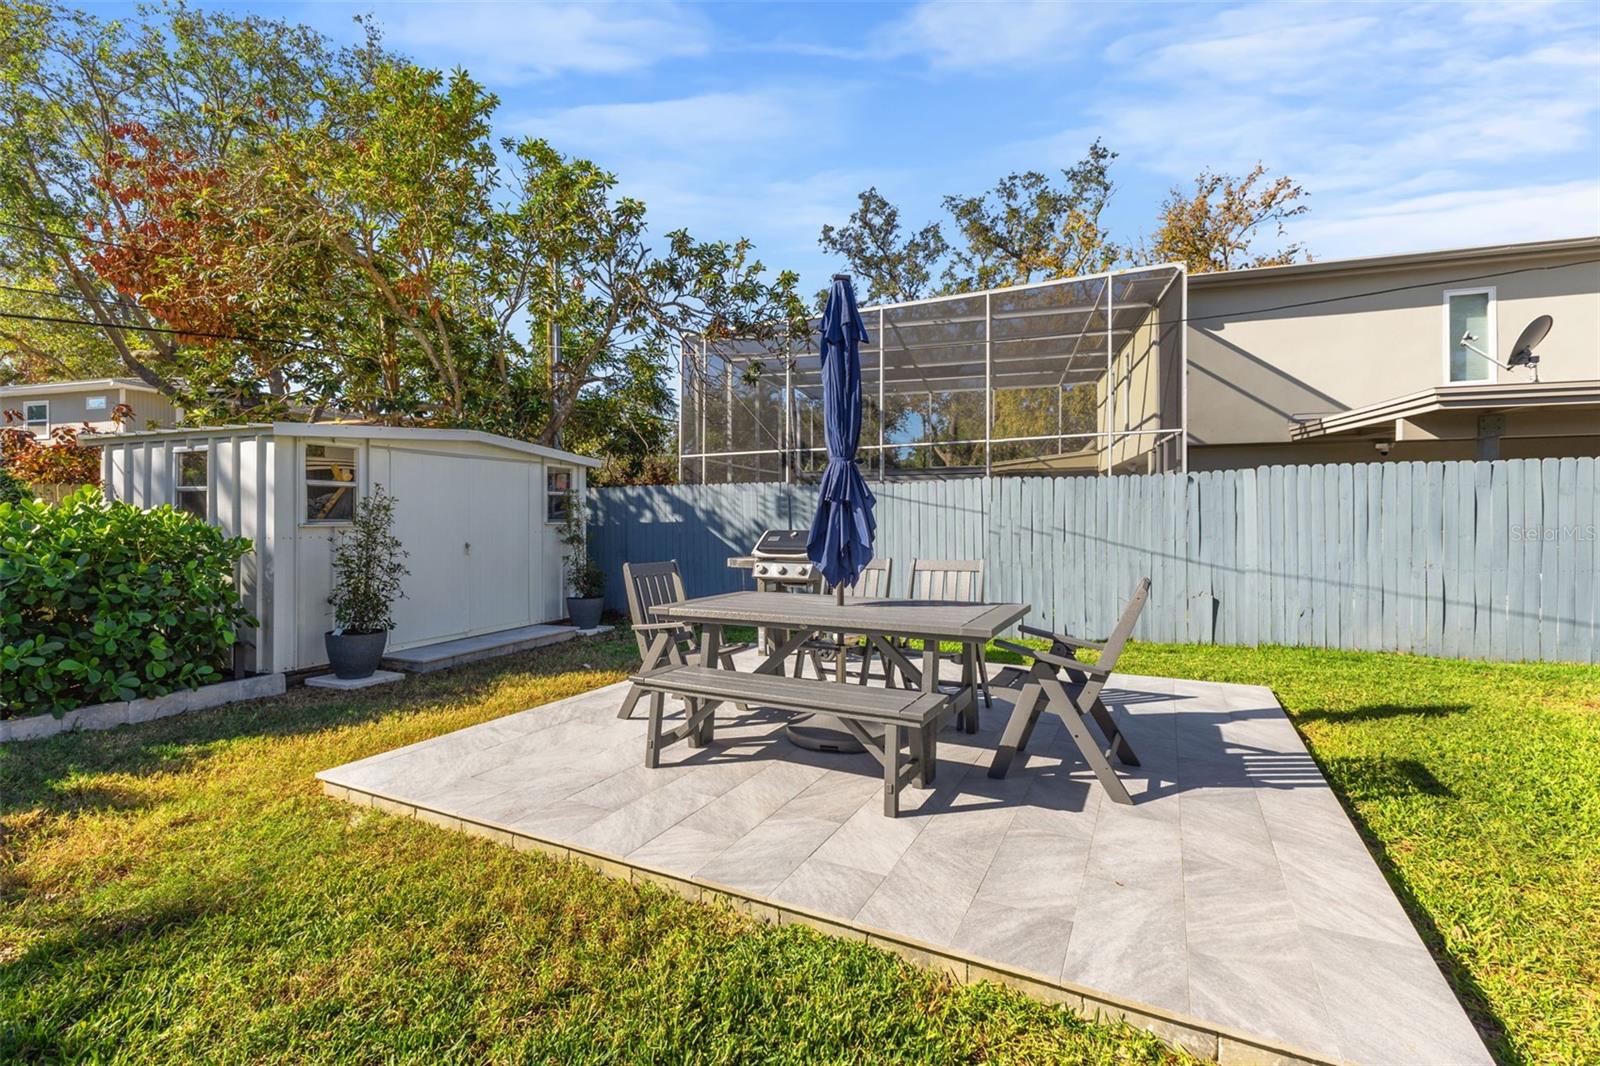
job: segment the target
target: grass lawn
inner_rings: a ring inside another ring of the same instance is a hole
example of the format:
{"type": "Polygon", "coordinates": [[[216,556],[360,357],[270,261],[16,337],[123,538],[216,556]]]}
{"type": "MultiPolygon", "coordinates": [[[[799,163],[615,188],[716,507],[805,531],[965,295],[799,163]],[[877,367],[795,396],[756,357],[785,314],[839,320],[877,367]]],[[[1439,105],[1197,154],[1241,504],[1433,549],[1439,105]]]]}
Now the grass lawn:
{"type": "MultiPolygon", "coordinates": [[[[825,1060],[1157,1062],[1173,1057],[1150,1038],[1127,1028],[1091,1024],[991,986],[959,987],[874,950],[791,926],[770,927],[657,890],[321,797],[312,772],[617,680],[634,660],[633,640],[619,634],[350,695],[314,691],[117,730],[0,748],[0,1059],[248,1059],[825,1060]]],[[[1600,671],[1575,667],[1507,666],[1293,649],[1235,649],[1133,645],[1121,664],[1134,672],[1269,684],[1290,709],[1446,971],[1502,1061],[1591,1062],[1600,1054],[1600,671]]]]}
{"type": "Polygon", "coordinates": [[[287,698],[0,749],[0,1062],[49,1060],[208,1061],[841,1061],[1161,1063],[1176,1058],[1153,1038],[1127,1027],[1095,1024],[992,986],[961,987],[879,951],[792,926],[768,927],[726,908],[693,904],[660,889],[615,882],[591,871],[324,798],[313,772],[622,679],[637,657],[631,636],[565,645],[353,695],[298,689],[287,698]]]}

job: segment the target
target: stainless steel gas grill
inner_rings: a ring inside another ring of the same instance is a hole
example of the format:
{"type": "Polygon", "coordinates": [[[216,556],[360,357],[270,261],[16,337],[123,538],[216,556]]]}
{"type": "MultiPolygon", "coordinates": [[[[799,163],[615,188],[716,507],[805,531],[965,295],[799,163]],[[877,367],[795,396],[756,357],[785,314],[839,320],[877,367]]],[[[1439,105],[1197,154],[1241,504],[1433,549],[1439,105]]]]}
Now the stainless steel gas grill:
{"type": "Polygon", "coordinates": [[[758,591],[819,591],[821,586],[821,575],[806,554],[807,530],[767,530],[761,534],[749,556],[729,558],[728,565],[733,568],[751,570],[758,591]]]}

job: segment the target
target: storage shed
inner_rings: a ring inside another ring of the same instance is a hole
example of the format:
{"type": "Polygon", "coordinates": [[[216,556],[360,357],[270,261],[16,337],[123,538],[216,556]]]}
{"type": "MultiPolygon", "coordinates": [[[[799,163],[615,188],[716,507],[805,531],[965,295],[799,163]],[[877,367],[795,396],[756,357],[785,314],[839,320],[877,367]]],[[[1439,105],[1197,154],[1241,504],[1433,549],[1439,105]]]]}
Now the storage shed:
{"type": "Polygon", "coordinates": [[[558,620],[566,616],[561,525],[569,489],[581,496],[595,459],[479,431],[282,422],[229,427],[178,429],[122,435],[103,444],[103,481],[107,496],[141,506],[175,505],[255,544],[237,578],[246,603],[262,625],[244,637],[247,667],[264,673],[298,670],[326,664],[323,635],[331,626],[332,551],[335,535],[349,524],[357,501],[380,483],[396,500],[395,532],[409,553],[403,598],[395,606],[390,652],[558,620]]]}

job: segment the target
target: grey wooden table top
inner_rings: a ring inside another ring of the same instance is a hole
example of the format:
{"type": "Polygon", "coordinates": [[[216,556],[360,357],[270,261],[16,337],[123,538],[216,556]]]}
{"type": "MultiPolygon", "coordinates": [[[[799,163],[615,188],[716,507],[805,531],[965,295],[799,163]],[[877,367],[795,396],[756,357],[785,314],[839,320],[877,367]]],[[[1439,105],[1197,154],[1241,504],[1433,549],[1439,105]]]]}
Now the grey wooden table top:
{"type": "Polygon", "coordinates": [[[884,598],[851,598],[839,606],[830,595],[743,591],[691,599],[659,610],[659,614],[685,622],[755,625],[773,628],[804,628],[905,637],[930,637],[952,641],[986,641],[1004,631],[1028,614],[1031,605],[1020,603],[972,603],[884,598]]]}

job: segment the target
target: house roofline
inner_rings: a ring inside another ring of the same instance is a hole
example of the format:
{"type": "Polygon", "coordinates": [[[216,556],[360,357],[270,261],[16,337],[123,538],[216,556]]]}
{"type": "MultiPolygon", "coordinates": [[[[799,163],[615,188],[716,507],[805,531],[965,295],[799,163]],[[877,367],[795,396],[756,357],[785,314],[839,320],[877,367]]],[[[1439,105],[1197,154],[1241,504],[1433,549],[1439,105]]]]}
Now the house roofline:
{"type": "Polygon", "coordinates": [[[1517,243],[1510,243],[1314,261],[1287,265],[1246,268],[1222,272],[1190,273],[1187,280],[1190,288],[1217,288],[1232,285],[1298,279],[1317,276],[1379,272],[1425,265],[1442,265],[1511,258],[1541,258],[1588,252],[1600,255],[1600,234],[1517,243]]]}
{"type": "Polygon", "coordinates": [[[1539,407],[1579,406],[1590,405],[1600,408],[1600,380],[1501,383],[1495,384],[1437,386],[1334,414],[1308,420],[1293,427],[1290,432],[1290,440],[1301,441],[1375,429],[1384,424],[1443,411],[1459,410],[1493,412],[1539,407]]]}
{"type": "Polygon", "coordinates": [[[567,451],[478,430],[464,429],[381,426],[347,423],[270,422],[234,425],[206,426],[139,431],[106,436],[114,443],[193,436],[268,435],[292,438],[340,439],[425,440],[480,444],[535,456],[567,464],[598,468],[603,465],[601,460],[567,451]]]}

